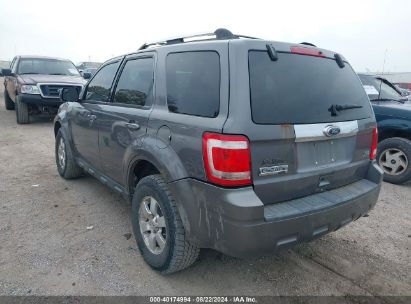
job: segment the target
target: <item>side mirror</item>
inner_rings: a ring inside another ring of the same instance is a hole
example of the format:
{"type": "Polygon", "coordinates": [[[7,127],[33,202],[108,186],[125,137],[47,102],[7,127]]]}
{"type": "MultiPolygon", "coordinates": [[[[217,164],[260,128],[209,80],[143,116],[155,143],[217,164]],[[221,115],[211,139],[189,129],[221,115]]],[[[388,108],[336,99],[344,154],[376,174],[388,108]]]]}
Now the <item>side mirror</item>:
{"type": "Polygon", "coordinates": [[[11,69],[2,69],[1,72],[2,75],[5,76],[12,76],[12,74],[11,69]]]}
{"type": "Polygon", "coordinates": [[[86,79],[90,79],[91,77],[91,73],[87,72],[83,72],[83,78],[86,79]]]}
{"type": "Polygon", "coordinates": [[[61,101],[66,102],[75,102],[79,100],[79,94],[76,88],[72,87],[67,87],[69,88],[64,88],[61,90],[60,91],[59,97],[61,101]]]}

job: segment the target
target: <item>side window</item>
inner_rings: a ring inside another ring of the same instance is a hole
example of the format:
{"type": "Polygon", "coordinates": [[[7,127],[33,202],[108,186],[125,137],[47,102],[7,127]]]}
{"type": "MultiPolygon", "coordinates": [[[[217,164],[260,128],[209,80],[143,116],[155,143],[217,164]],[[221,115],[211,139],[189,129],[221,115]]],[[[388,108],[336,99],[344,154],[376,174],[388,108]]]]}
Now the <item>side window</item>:
{"type": "Polygon", "coordinates": [[[104,102],[108,102],[110,97],[110,92],[114,78],[120,63],[120,61],[116,61],[118,62],[111,63],[103,67],[94,77],[89,84],[86,90],[87,90],[85,96],[85,100],[91,100],[104,102]]]}
{"type": "Polygon", "coordinates": [[[119,103],[141,106],[147,105],[151,100],[153,85],[153,58],[142,58],[138,59],[133,59],[127,61],[122,71],[115,91],[114,102],[119,103]]]}
{"type": "Polygon", "coordinates": [[[169,111],[179,113],[207,117],[216,117],[219,111],[220,95],[220,66],[218,53],[213,51],[202,51],[200,52],[193,52],[171,53],[167,56],[166,69],[167,100],[169,111]]]}

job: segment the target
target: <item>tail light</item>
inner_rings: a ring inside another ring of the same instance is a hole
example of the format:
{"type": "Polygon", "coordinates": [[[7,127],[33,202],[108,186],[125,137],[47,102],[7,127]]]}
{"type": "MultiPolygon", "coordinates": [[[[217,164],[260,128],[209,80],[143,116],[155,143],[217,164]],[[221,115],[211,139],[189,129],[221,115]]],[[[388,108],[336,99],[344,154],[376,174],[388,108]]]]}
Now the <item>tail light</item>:
{"type": "Polygon", "coordinates": [[[374,128],[372,134],[372,142],[370,151],[370,155],[369,156],[371,160],[373,160],[375,159],[377,154],[378,136],[378,132],[377,128],[374,128]]]}
{"type": "Polygon", "coordinates": [[[204,133],[203,138],[203,156],[206,175],[208,180],[213,183],[224,186],[243,186],[251,184],[251,163],[249,141],[245,136],[237,135],[225,135],[213,133],[204,133]]]}

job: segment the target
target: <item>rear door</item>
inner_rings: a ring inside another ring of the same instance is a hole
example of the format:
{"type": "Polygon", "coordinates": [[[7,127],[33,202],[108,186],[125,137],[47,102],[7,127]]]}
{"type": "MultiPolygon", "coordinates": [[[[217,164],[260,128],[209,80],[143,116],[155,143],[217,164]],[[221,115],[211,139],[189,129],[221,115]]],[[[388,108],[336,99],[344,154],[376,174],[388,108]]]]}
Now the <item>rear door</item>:
{"type": "Polygon", "coordinates": [[[99,136],[100,156],[103,173],[119,183],[125,185],[124,172],[126,172],[127,160],[126,153],[130,153],[134,146],[136,148],[141,147],[147,128],[147,123],[151,110],[153,102],[154,68],[154,54],[145,53],[144,54],[128,56],[122,65],[117,82],[114,88],[112,102],[101,106],[98,118],[99,132],[99,136]]]}
{"type": "Polygon", "coordinates": [[[224,133],[237,133],[247,135],[250,141],[253,185],[256,193],[265,205],[299,197],[345,185],[365,177],[370,162],[369,157],[373,129],[375,123],[371,106],[358,78],[347,62],[344,67],[340,67],[331,54],[310,48],[306,55],[304,49],[293,53],[289,45],[281,44],[277,46],[277,60],[272,60],[267,51],[266,44],[260,42],[251,47],[241,45],[230,52],[230,57],[238,63],[229,75],[235,75],[232,80],[230,104],[230,116],[224,128],[224,133]],[[236,68],[242,68],[248,73],[240,73],[236,68]]]}

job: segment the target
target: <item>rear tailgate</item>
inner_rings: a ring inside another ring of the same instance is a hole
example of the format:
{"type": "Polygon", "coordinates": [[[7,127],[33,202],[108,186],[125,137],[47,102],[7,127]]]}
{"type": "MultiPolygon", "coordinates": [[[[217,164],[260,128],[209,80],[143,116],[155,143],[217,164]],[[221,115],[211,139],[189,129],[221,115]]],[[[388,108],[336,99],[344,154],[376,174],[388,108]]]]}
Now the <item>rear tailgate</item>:
{"type": "Polygon", "coordinates": [[[246,135],[250,141],[253,185],[256,193],[265,205],[304,196],[342,186],[364,178],[370,163],[369,156],[375,120],[370,103],[358,78],[348,63],[344,67],[340,67],[334,58],[326,53],[321,53],[316,49],[310,48],[310,55],[291,53],[292,46],[285,47],[281,43],[276,61],[272,61],[264,45],[231,55],[229,59],[247,55],[248,95],[247,95],[249,111],[235,109],[234,101],[244,102],[244,97],[238,94],[246,91],[239,85],[246,78],[234,77],[232,86],[240,92],[232,92],[230,100],[230,114],[244,116],[239,122],[229,118],[224,128],[224,133],[238,133],[246,135]],[[246,119],[245,115],[249,115],[250,124],[245,123],[246,119]],[[337,111],[333,111],[332,106],[337,106],[337,111]],[[348,106],[345,110],[338,106],[348,106]]]}

